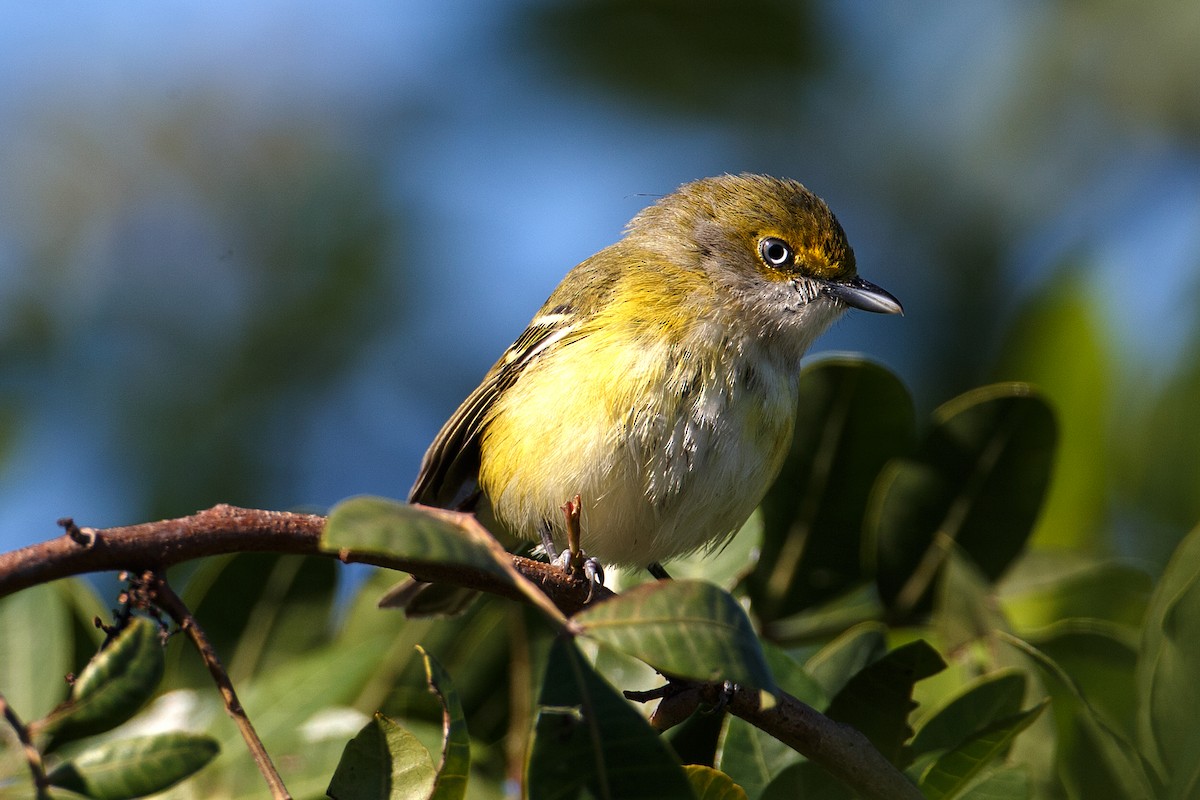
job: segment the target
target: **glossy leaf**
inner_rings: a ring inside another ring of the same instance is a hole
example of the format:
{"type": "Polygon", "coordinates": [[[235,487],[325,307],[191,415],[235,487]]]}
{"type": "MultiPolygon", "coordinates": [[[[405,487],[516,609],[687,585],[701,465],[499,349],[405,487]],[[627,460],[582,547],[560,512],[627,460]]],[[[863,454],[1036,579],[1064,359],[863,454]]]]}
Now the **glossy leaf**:
{"type": "Polygon", "coordinates": [[[215,740],[206,736],[180,732],[139,737],[109,742],[89,749],[56,767],[48,776],[52,785],[82,794],[94,800],[126,800],[160,792],[185,779],[203,767],[217,755],[219,748],[215,740]]]}
{"type": "Polygon", "coordinates": [[[737,601],[727,592],[711,584],[697,581],[672,580],[647,583],[574,615],[573,620],[585,635],[632,656],[667,674],[704,681],[731,680],[739,684],[774,692],[774,683],[751,623],[737,601]]]}
{"type": "Polygon", "coordinates": [[[673,752],[625,698],[594,671],[571,640],[560,636],[552,645],[539,700],[539,712],[528,765],[526,792],[531,800],[576,798],[585,791],[598,800],[690,800],[693,796],[688,780],[673,752]]]}
{"type": "Polygon", "coordinates": [[[411,505],[376,497],[359,497],[342,502],[332,509],[322,536],[322,548],[328,550],[348,550],[373,553],[417,561],[458,564],[507,579],[509,572],[498,562],[491,548],[467,534],[461,527],[411,505]]]}
{"type": "Polygon", "coordinates": [[[436,774],[429,752],[415,737],[394,721],[377,712],[373,719],[347,744],[326,793],[333,800],[430,800],[436,774]]]}
{"type": "Polygon", "coordinates": [[[699,765],[685,765],[684,770],[696,800],[747,800],[747,793],[727,775],[710,767],[699,765]]]}
{"type": "Polygon", "coordinates": [[[443,707],[443,725],[444,737],[441,761],[438,768],[434,791],[429,800],[461,800],[466,794],[470,761],[470,742],[462,705],[449,677],[438,661],[423,649],[417,647],[424,661],[430,691],[437,695],[443,707]]]}
{"type": "Polygon", "coordinates": [[[867,736],[884,757],[894,764],[902,765],[902,746],[913,735],[907,719],[916,706],[912,699],[912,690],[915,683],[940,672],[946,665],[939,654],[923,640],[917,640],[893,650],[856,673],[831,701],[826,713],[833,720],[851,725],[867,736]]]}
{"type": "Polygon", "coordinates": [[[1049,700],[1045,701],[1023,712],[994,721],[952,749],[942,754],[924,774],[919,785],[922,791],[929,800],[942,800],[958,796],[993,760],[1006,752],[1016,736],[1030,725],[1045,709],[1049,700]]]}
{"type": "Polygon", "coordinates": [[[1151,598],[1142,637],[1136,675],[1138,703],[1137,735],[1143,751],[1168,782],[1174,780],[1177,772],[1190,769],[1197,751],[1200,738],[1196,722],[1200,717],[1200,623],[1200,526],[1190,532],[1173,554],[1151,598]]]}
{"type": "Polygon", "coordinates": [[[955,747],[981,728],[997,720],[1017,714],[1026,690],[1027,681],[1024,673],[1014,669],[1008,669],[984,676],[965,687],[927,720],[917,732],[910,747],[912,756],[955,747]]]}
{"type": "Polygon", "coordinates": [[[96,655],[75,681],[68,699],[47,717],[30,727],[38,734],[50,737],[45,749],[49,751],[67,741],[109,730],[130,718],[147,703],[157,688],[163,673],[163,649],[158,625],[147,618],[135,616],[113,641],[96,655]]]}
{"type": "Polygon", "coordinates": [[[861,578],[861,551],[863,516],[869,493],[880,470],[890,458],[910,452],[915,444],[915,421],[911,396],[898,378],[884,367],[853,357],[823,359],[801,371],[797,422],[792,447],[779,476],[763,501],[764,534],[761,555],[746,582],[755,615],[765,621],[775,620],[834,597],[861,578]]]}
{"type": "Polygon", "coordinates": [[[934,424],[914,457],[893,460],[884,470],[872,494],[866,522],[866,556],[874,568],[881,598],[901,616],[926,605],[944,554],[952,543],[970,557],[989,580],[996,580],[1024,547],[1039,511],[1052,468],[1056,431],[1051,408],[1025,384],[1000,384],[971,391],[943,405],[934,414],[934,424]]]}

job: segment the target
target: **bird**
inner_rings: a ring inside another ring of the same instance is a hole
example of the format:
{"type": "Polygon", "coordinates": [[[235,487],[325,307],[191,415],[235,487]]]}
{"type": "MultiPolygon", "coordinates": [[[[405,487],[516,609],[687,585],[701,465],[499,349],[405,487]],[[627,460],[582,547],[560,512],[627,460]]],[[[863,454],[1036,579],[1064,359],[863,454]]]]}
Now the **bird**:
{"type": "Polygon", "coordinates": [[[442,427],[425,454],[408,499],[412,503],[474,511],[515,537],[543,543],[552,556],[565,544],[570,523],[562,507],[577,496],[582,550],[603,565],[645,568],[662,578],[664,561],[722,546],[747,520],[777,476],[793,439],[801,359],[814,341],[849,308],[885,314],[903,314],[901,303],[892,294],[860,277],[845,232],[826,204],[796,180],[753,174],[728,174],[688,182],[634,215],[620,239],[572,268],[518,337],[442,427]]]}

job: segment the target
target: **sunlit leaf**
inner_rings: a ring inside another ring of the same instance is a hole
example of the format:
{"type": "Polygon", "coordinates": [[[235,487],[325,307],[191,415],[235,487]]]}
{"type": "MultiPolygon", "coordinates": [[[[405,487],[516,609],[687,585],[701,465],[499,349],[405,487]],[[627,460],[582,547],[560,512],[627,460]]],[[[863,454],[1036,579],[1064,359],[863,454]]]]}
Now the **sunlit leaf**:
{"type": "Polygon", "coordinates": [[[914,457],[895,459],[886,466],[872,494],[866,521],[865,556],[874,567],[881,596],[901,617],[925,604],[946,552],[953,543],[972,559],[988,579],[995,580],[1004,572],[1024,546],[1039,511],[1051,472],[1056,434],[1054,417],[1048,405],[1025,384],[1000,384],[971,391],[941,406],[934,414],[934,424],[914,457]]]}
{"type": "Polygon", "coordinates": [[[9,704],[26,719],[46,714],[65,697],[68,689],[65,677],[72,668],[71,624],[69,612],[53,584],[41,584],[0,599],[0,660],[0,688],[9,704]]]}
{"type": "Polygon", "coordinates": [[[145,617],[134,617],[110,644],[97,654],[74,682],[69,698],[44,719],[30,726],[37,734],[50,737],[45,749],[50,750],[67,741],[109,730],[130,718],[147,703],[157,688],[163,673],[163,651],[158,625],[145,617]]]}
{"type": "Polygon", "coordinates": [[[89,749],[61,764],[48,775],[51,784],[85,795],[95,800],[124,800],[161,792],[196,772],[216,756],[219,749],[217,743],[209,737],[190,733],[167,733],[108,742],[89,749]]]}
{"type": "MultiPolygon", "coordinates": [[[[1077,548],[1095,540],[1111,507],[1112,437],[1105,433],[1112,421],[1114,366],[1113,342],[1101,303],[1081,289],[1081,276],[1077,270],[1064,270],[1051,284],[1030,295],[1031,301],[1010,324],[1008,340],[1003,344],[996,377],[1030,382],[1038,387],[1054,407],[1064,412],[1058,415],[1061,432],[1050,488],[1032,539],[1039,544],[1059,548],[1077,548]]],[[[1173,435],[1178,436],[1178,426],[1172,425],[1173,435]]]]}
{"type": "Polygon", "coordinates": [[[747,793],[727,775],[710,767],[699,765],[685,765],[684,770],[695,796],[696,800],[747,800],[747,793]]]}
{"type": "Polygon", "coordinates": [[[429,800],[434,787],[435,771],[429,752],[415,737],[394,721],[377,712],[374,717],[346,746],[341,759],[325,793],[334,800],[429,800]]]}
{"type": "Polygon", "coordinates": [[[774,692],[774,683],[752,626],[741,607],[729,593],[711,584],[697,581],[672,580],[648,583],[579,612],[573,618],[585,635],[641,660],[666,674],[705,681],[726,680],[770,692],[774,692]]]}
{"type": "Polygon", "coordinates": [[[576,798],[585,791],[598,800],[690,800],[693,796],[688,780],[674,754],[640,714],[588,664],[572,641],[560,636],[552,646],[539,699],[539,712],[528,766],[527,791],[531,800],[576,798]]]}
{"type": "Polygon", "coordinates": [[[322,538],[322,547],[327,550],[348,550],[380,554],[398,558],[435,563],[451,563],[478,570],[506,580],[510,574],[496,558],[493,550],[470,536],[460,527],[444,519],[432,515],[415,506],[381,498],[359,497],[339,503],[330,513],[322,538]]]}
{"type": "Polygon", "coordinates": [[[861,577],[862,524],[868,496],[881,467],[892,457],[910,452],[915,443],[915,422],[911,397],[898,378],[884,367],[855,358],[839,357],[820,361],[802,370],[795,437],[783,470],[763,501],[764,534],[761,554],[747,581],[754,614],[764,621],[778,619],[836,596],[861,577]]]}
{"type": "Polygon", "coordinates": [[[470,742],[462,706],[458,696],[448,675],[436,659],[423,649],[417,647],[424,661],[429,688],[439,699],[443,708],[444,742],[433,794],[429,800],[461,800],[466,794],[470,759],[470,742]]]}
{"type": "Polygon", "coordinates": [[[1134,566],[1113,562],[1102,562],[1065,574],[1060,574],[1020,593],[1004,597],[1004,612],[1016,630],[1025,631],[1047,626],[1067,618],[1092,618],[1105,620],[1140,629],[1154,584],[1152,577],[1143,570],[1134,566]]]}

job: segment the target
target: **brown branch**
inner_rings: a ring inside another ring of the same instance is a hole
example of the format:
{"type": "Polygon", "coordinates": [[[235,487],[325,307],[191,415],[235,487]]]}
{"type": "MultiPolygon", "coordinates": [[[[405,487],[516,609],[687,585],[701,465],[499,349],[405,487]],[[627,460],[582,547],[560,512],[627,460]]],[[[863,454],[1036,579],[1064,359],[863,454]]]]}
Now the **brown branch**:
{"type": "Polygon", "coordinates": [[[226,710],[239,729],[275,800],[292,800],[272,761],[238,699],[232,683],[204,632],[182,600],[167,583],[160,573],[147,573],[142,577],[152,591],[154,604],[168,614],[192,641],[209,671],[223,699],[226,710]]]}
{"type": "Polygon", "coordinates": [[[30,771],[34,786],[37,800],[44,800],[50,797],[49,790],[49,783],[39,751],[32,742],[28,729],[8,704],[2,692],[0,692],[0,710],[8,723],[14,730],[20,742],[30,771]]]}
{"type": "Polygon", "coordinates": [[[667,686],[647,692],[625,692],[627,698],[641,703],[661,698],[660,704],[651,717],[651,724],[662,731],[684,720],[702,704],[724,709],[787,745],[828,771],[863,797],[875,800],[920,800],[923,796],[919,789],[897,769],[855,728],[832,720],[789,694],[781,691],[772,707],[761,708],[759,691],[735,687],[729,692],[722,684],[672,680],[667,686]]]}
{"type": "MultiPolygon", "coordinates": [[[[451,584],[525,601],[519,590],[490,574],[456,565],[398,559],[359,553],[336,554],[318,549],[325,517],[318,515],[248,509],[219,505],[187,517],[106,529],[80,528],[67,518],[59,522],[68,530],[63,536],[0,555],[0,597],[55,579],[94,572],[128,570],[135,573],[150,570],[161,573],[166,567],[207,556],[240,552],[267,552],[326,556],[350,563],[367,563],[406,572],[424,581],[451,584]]],[[[575,578],[548,564],[513,555],[513,567],[541,588],[562,612],[569,615],[585,607],[591,587],[586,580],[575,578]]],[[[479,525],[469,514],[457,514],[461,525],[479,525]]],[[[601,589],[593,601],[612,594],[601,589]]],[[[443,518],[454,513],[438,509],[436,513],[443,518]]]]}
{"type": "MultiPolygon", "coordinates": [[[[0,555],[0,598],[30,586],[73,575],[110,570],[153,571],[160,575],[167,567],[201,557],[238,552],[272,552],[338,557],[346,563],[367,563],[406,572],[423,581],[451,584],[528,602],[528,598],[510,584],[490,574],[456,565],[415,561],[358,553],[331,553],[318,549],[325,518],[318,515],[255,510],[219,505],[188,517],[107,529],[80,528],[69,520],[62,520],[65,536],[0,555]]],[[[724,699],[721,685],[678,682],[660,695],[664,699],[655,715],[661,727],[669,727],[700,704],[726,703],[726,709],[813,760],[867,798],[921,798],[920,792],[855,729],[835,722],[785,693],[772,708],[761,709],[757,692],[736,690],[724,699]]],[[[589,604],[590,582],[543,563],[513,555],[513,568],[537,585],[564,614],[571,615],[589,604]]],[[[479,526],[472,516],[438,509],[435,514],[466,527],[479,526]]],[[[601,587],[590,599],[592,603],[613,594],[601,587]]]]}

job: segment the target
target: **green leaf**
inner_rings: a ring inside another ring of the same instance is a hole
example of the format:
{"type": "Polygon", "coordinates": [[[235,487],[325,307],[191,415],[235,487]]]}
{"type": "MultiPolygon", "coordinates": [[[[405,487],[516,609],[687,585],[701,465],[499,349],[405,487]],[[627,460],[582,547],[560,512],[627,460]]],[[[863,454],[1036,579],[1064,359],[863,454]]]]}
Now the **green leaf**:
{"type": "Polygon", "coordinates": [[[1143,632],[1136,674],[1138,704],[1137,737],[1143,751],[1165,780],[1173,780],[1177,772],[1190,769],[1200,735],[1196,722],[1200,717],[1200,600],[1200,526],[1188,534],[1176,549],[1151,597],[1143,632]]]}
{"type": "Polygon", "coordinates": [[[696,800],[747,800],[747,793],[727,775],[711,767],[699,765],[685,765],[684,770],[688,781],[694,793],[696,800]]]}
{"type": "Polygon", "coordinates": [[[470,742],[461,703],[446,672],[438,662],[422,648],[417,647],[424,661],[430,691],[437,695],[443,706],[443,721],[444,739],[441,763],[438,768],[435,788],[429,800],[461,800],[466,794],[470,760],[470,742]]]}
{"type": "Polygon", "coordinates": [[[940,655],[923,640],[917,640],[893,650],[856,673],[834,697],[825,714],[831,719],[851,725],[867,736],[885,758],[902,767],[902,745],[913,735],[907,718],[916,705],[912,699],[912,690],[915,683],[940,672],[946,665],[940,655]]]}
{"type": "Polygon", "coordinates": [[[947,403],[934,412],[934,424],[914,457],[892,460],[884,470],[872,494],[867,515],[865,556],[874,568],[881,597],[901,617],[925,607],[946,552],[954,543],[974,561],[988,579],[997,580],[1023,548],[1039,512],[1052,467],[1056,432],[1051,408],[1025,384],[1003,384],[979,388],[947,403]]]}
{"type": "Polygon", "coordinates": [[[844,687],[851,677],[886,653],[886,627],[880,623],[866,622],[847,630],[811,657],[805,666],[807,672],[824,690],[827,696],[834,696],[844,687]]]}
{"type": "Polygon", "coordinates": [[[52,785],[83,794],[94,800],[124,800],[161,792],[193,774],[214,758],[220,749],[213,738],[196,734],[178,732],[132,738],[109,742],[89,749],[55,768],[47,777],[52,785]]]}
{"type": "Polygon", "coordinates": [[[1050,579],[1029,587],[1019,594],[1004,597],[1004,612],[1016,630],[1025,631],[1047,626],[1068,618],[1092,618],[1111,621],[1133,628],[1141,628],[1154,584],[1153,578],[1143,570],[1130,565],[1104,561],[1064,574],[1061,568],[1053,569],[1050,579]]]}
{"type": "MultiPolygon", "coordinates": [[[[1031,302],[1009,326],[1010,336],[1003,345],[997,374],[1000,379],[1015,379],[1034,383],[1060,414],[1061,434],[1050,487],[1032,539],[1040,545],[1058,549],[1089,549],[1103,529],[1112,504],[1113,444],[1117,437],[1108,435],[1114,416],[1112,388],[1117,383],[1112,340],[1102,301],[1089,297],[1078,270],[1067,269],[1043,290],[1031,294],[1031,302]]],[[[1171,417],[1170,434],[1179,443],[1181,434],[1190,435],[1191,427],[1176,424],[1184,408],[1171,417]]],[[[1153,458],[1153,462],[1172,465],[1192,463],[1190,457],[1175,461],[1153,458]]],[[[1146,453],[1161,453],[1161,448],[1141,447],[1146,453]]]]}
{"type": "Polygon", "coordinates": [[[929,800],[942,800],[958,796],[992,760],[1006,752],[1013,739],[1039,716],[1049,703],[1048,699],[1025,711],[997,720],[970,736],[967,740],[940,756],[921,777],[920,788],[929,800]]]}
{"type": "Polygon", "coordinates": [[[777,774],[759,796],[759,800],[857,800],[858,796],[852,790],[814,762],[803,761],[787,767],[777,774]]]}
{"type": "Polygon", "coordinates": [[[72,639],[70,615],[61,596],[53,584],[41,584],[0,599],[0,688],[10,705],[26,719],[46,714],[67,695],[66,674],[72,670],[72,639]]]}
{"type": "Polygon", "coordinates": [[[910,747],[910,753],[915,757],[927,753],[955,747],[981,728],[1003,718],[1017,714],[1026,690],[1026,675],[1015,669],[1006,669],[982,677],[963,688],[961,692],[928,718],[918,731],[910,747]]]}
{"type": "Polygon", "coordinates": [[[1001,638],[1029,657],[1047,679],[1044,685],[1052,696],[1055,721],[1058,733],[1058,770],[1068,795],[1074,797],[1104,797],[1111,796],[1130,797],[1152,797],[1156,796],[1132,742],[1088,702],[1076,683],[1058,664],[1031,644],[1011,635],[1001,634],[1001,638]]]}
{"type": "Polygon", "coordinates": [[[739,604],[729,593],[711,584],[698,581],[672,580],[647,583],[576,614],[572,619],[585,635],[630,655],[669,675],[705,681],[727,680],[773,693],[775,686],[752,625],[739,604]]]}
{"type": "Polygon", "coordinates": [[[34,733],[50,737],[44,749],[48,752],[67,741],[109,730],[132,717],[153,695],[163,675],[163,653],[157,624],[143,617],[134,617],[113,641],[92,659],[74,683],[69,698],[45,718],[30,726],[34,733]]]}
{"type": "Polygon", "coordinates": [[[1070,676],[1091,704],[1130,738],[1136,737],[1136,689],[1135,674],[1137,659],[1136,633],[1121,625],[1094,619],[1067,619],[1039,631],[1030,641],[1055,662],[1070,676]]]}
{"type": "MultiPolygon", "coordinates": [[[[720,743],[718,766],[743,788],[750,797],[757,797],[782,769],[801,760],[800,754],[774,737],[737,717],[729,717],[725,734],[720,743]]],[[[763,642],[764,653],[778,686],[808,705],[819,708],[826,704],[827,697],[820,684],[783,650],[763,642]]]]}
{"type": "Polygon", "coordinates": [[[575,798],[585,791],[598,800],[691,800],[693,795],[687,779],[675,755],[639,713],[589,665],[573,642],[565,637],[557,637],[552,645],[539,700],[540,707],[528,764],[527,789],[530,800],[575,798]]]}
{"type": "Polygon", "coordinates": [[[757,798],[780,771],[792,764],[800,762],[804,758],[792,748],[740,718],[731,716],[727,722],[725,734],[721,741],[717,766],[743,787],[750,798],[757,798]]]}
{"type": "Polygon", "coordinates": [[[347,744],[326,792],[327,796],[336,800],[429,800],[433,791],[436,775],[429,752],[415,737],[394,721],[377,712],[372,720],[347,744]]]}
{"type": "Polygon", "coordinates": [[[969,788],[960,796],[962,800],[1028,800],[1032,797],[1031,782],[1027,771],[1022,767],[1008,767],[996,770],[969,788]]]}
{"type": "Polygon", "coordinates": [[[508,579],[511,573],[497,559],[493,550],[482,542],[470,536],[459,526],[412,505],[376,497],[359,497],[342,502],[332,509],[322,536],[322,548],[326,550],[347,550],[391,556],[395,558],[432,563],[451,563],[478,570],[500,578],[508,579]]]}
{"type": "Polygon", "coordinates": [[[977,566],[956,547],[951,545],[946,554],[936,588],[936,599],[931,622],[941,645],[949,653],[981,639],[988,639],[996,630],[1008,630],[1008,622],[999,610],[993,587],[977,566]]]}
{"type": "Polygon", "coordinates": [[[820,361],[802,370],[799,386],[798,414],[792,447],[779,476],[763,500],[764,535],[761,554],[747,580],[753,613],[765,622],[790,615],[838,595],[861,578],[861,544],[864,508],[878,473],[890,458],[910,452],[915,445],[915,423],[912,399],[900,380],[884,367],[855,358],[839,357],[820,361]]]}
{"type": "MultiPolygon", "coordinates": [[[[266,553],[241,553],[201,560],[187,582],[181,597],[201,624],[235,685],[240,685],[254,675],[269,673],[330,640],[339,565],[330,558],[266,553]]],[[[168,682],[200,688],[211,687],[211,676],[190,647],[168,649],[168,682]]]]}

